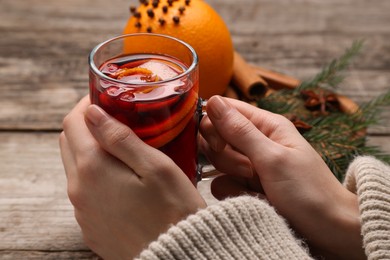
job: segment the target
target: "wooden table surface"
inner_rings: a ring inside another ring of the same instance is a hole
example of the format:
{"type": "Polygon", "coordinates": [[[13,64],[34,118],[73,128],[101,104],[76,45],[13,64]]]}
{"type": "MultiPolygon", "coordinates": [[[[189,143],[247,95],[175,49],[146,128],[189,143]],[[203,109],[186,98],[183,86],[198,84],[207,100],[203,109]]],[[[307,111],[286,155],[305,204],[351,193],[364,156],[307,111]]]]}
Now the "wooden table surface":
{"type": "MultiPolygon", "coordinates": [[[[87,259],[96,258],[82,242],[79,229],[73,217],[73,210],[67,198],[65,177],[59,154],[58,139],[63,117],[88,91],[87,55],[96,44],[110,37],[120,34],[129,15],[128,7],[136,1],[124,0],[74,0],[58,1],[36,0],[0,0],[0,225],[0,259],[87,259]]],[[[390,1],[386,0],[240,0],[208,0],[210,4],[219,12],[229,26],[236,50],[250,62],[302,79],[310,78],[332,59],[341,55],[354,40],[366,39],[364,51],[354,63],[345,84],[340,87],[340,91],[358,103],[367,101],[390,88],[390,1]]],[[[384,151],[390,152],[390,111],[384,111],[382,124],[369,129],[368,143],[380,145],[384,151]]]]}

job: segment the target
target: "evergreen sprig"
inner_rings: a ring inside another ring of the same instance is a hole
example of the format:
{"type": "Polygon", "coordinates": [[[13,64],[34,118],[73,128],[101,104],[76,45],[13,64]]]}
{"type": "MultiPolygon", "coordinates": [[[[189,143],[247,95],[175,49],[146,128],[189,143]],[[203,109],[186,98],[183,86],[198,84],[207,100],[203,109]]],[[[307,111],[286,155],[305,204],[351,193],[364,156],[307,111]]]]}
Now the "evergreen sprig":
{"type": "Polygon", "coordinates": [[[357,56],[360,52],[363,46],[364,40],[354,41],[350,48],[346,49],[345,53],[338,59],[335,59],[326,66],[311,80],[302,82],[296,89],[296,91],[300,91],[304,89],[316,88],[318,87],[334,89],[344,80],[344,76],[340,73],[348,68],[353,58],[357,56]]]}
{"type": "Polygon", "coordinates": [[[367,124],[378,124],[380,119],[381,109],[383,107],[389,106],[390,104],[390,89],[389,91],[364,104],[360,105],[361,114],[364,115],[364,118],[367,124]]]}
{"type": "Polygon", "coordinates": [[[383,106],[390,106],[390,90],[386,93],[365,104],[361,105],[358,111],[353,114],[337,113],[332,113],[327,116],[322,116],[314,118],[308,122],[313,128],[309,131],[302,134],[305,138],[319,153],[335,175],[341,181],[344,177],[345,171],[353,158],[358,155],[369,155],[374,156],[390,164],[390,156],[382,152],[379,147],[366,145],[366,132],[368,127],[379,124],[381,114],[383,106]]]}
{"type": "Polygon", "coordinates": [[[302,134],[305,138],[316,150],[322,157],[337,178],[342,182],[346,170],[351,160],[358,155],[369,155],[374,156],[390,164],[390,156],[381,151],[379,147],[366,145],[366,138],[367,128],[374,125],[379,124],[381,113],[384,107],[390,106],[390,91],[381,95],[366,103],[360,105],[358,110],[352,114],[348,114],[341,111],[333,111],[327,114],[317,113],[308,110],[304,105],[301,93],[302,90],[317,90],[322,89],[335,91],[344,78],[342,72],[346,70],[354,57],[359,53],[363,45],[363,41],[356,41],[352,45],[339,59],[335,59],[328,65],[323,68],[312,80],[303,82],[299,87],[293,90],[287,89],[275,92],[268,96],[258,100],[258,106],[269,111],[291,117],[291,115],[308,124],[312,128],[302,134]]]}

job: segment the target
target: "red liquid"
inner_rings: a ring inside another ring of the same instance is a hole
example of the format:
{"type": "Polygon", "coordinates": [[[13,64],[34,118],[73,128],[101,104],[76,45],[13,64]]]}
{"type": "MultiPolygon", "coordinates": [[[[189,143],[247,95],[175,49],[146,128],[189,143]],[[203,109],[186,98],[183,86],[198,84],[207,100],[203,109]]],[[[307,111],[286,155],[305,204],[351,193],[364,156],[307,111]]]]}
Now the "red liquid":
{"type": "Polygon", "coordinates": [[[169,82],[161,83],[161,81],[173,78],[184,72],[188,68],[179,61],[168,57],[157,55],[140,54],[112,59],[103,64],[99,69],[105,74],[111,78],[136,85],[122,84],[102,79],[95,75],[91,75],[90,86],[91,102],[98,105],[121,122],[127,125],[144,141],[150,145],[159,149],[171,158],[178,165],[194,184],[196,184],[197,168],[197,115],[196,111],[198,99],[198,77],[183,77],[169,82]],[[139,87],[135,84],[150,82],[148,86],[139,87]]]}

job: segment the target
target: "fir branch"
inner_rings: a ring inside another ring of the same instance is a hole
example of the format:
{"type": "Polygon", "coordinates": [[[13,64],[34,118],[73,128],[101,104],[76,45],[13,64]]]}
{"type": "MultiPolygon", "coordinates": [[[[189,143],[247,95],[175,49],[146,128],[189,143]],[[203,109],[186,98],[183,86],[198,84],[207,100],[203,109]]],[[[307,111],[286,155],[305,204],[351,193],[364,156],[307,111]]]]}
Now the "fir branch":
{"type": "Polygon", "coordinates": [[[296,97],[294,92],[290,89],[284,89],[274,92],[268,96],[258,100],[256,105],[260,108],[279,114],[285,114],[291,111],[294,111],[299,105],[300,101],[296,97]]]}
{"type": "Polygon", "coordinates": [[[366,133],[368,127],[378,124],[380,120],[380,116],[383,107],[390,106],[390,91],[389,91],[366,103],[359,106],[358,111],[352,114],[347,114],[341,111],[332,111],[328,114],[314,113],[305,107],[301,94],[302,90],[313,90],[324,89],[334,91],[344,78],[341,73],[348,67],[351,61],[360,51],[364,41],[356,41],[339,59],[335,59],[328,65],[323,68],[312,80],[304,82],[297,88],[293,90],[289,89],[281,90],[275,92],[268,96],[258,100],[258,107],[268,110],[272,112],[284,115],[290,119],[292,115],[303,121],[312,127],[309,131],[303,133],[304,138],[309,142],[320,155],[337,178],[342,181],[349,164],[357,155],[371,155],[390,164],[390,155],[383,153],[379,147],[366,145],[366,133]]]}
{"type": "Polygon", "coordinates": [[[314,127],[311,130],[303,134],[305,138],[315,149],[322,157],[337,178],[341,181],[350,162],[356,155],[371,155],[390,164],[390,156],[382,152],[378,147],[366,145],[365,135],[368,127],[379,123],[381,109],[385,106],[390,106],[390,90],[369,102],[360,106],[360,108],[355,114],[333,113],[327,116],[323,116],[315,118],[308,122],[314,127]]]}
{"type": "Polygon", "coordinates": [[[302,82],[296,89],[298,92],[302,90],[307,89],[319,87],[334,89],[339,84],[343,81],[344,77],[341,72],[347,69],[352,59],[359,53],[362,48],[364,42],[361,40],[354,42],[351,47],[346,50],[344,54],[338,59],[333,60],[330,64],[324,67],[321,72],[316,75],[312,80],[302,82]]]}
{"type": "Polygon", "coordinates": [[[385,106],[390,106],[390,90],[387,92],[360,106],[360,111],[356,112],[364,115],[364,120],[370,124],[376,124],[379,122],[379,118],[382,111],[380,110],[385,106]]]}

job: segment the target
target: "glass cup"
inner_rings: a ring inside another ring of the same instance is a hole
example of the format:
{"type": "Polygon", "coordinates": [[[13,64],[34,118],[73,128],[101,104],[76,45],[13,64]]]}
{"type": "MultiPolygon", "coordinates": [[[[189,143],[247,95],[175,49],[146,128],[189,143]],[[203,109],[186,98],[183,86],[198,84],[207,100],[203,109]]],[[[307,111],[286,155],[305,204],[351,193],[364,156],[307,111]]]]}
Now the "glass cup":
{"type": "Polygon", "coordinates": [[[124,35],[110,39],[96,46],[91,52],[89,58],[89,86],[91,103],[98,105],[115,118],[128,126],[146,143],[160,150],[170,157],[183,171],[195,186],[199,179],[197,142],[198,126],[201,107],[198,95],[199,82],[198,58],[194,49],[186,43],[170,36],[146,33],[124,35]]]}

